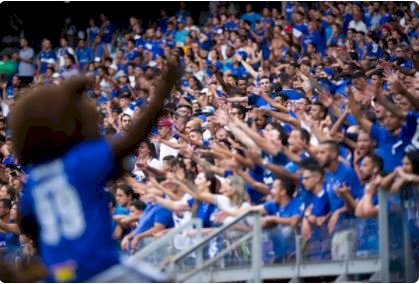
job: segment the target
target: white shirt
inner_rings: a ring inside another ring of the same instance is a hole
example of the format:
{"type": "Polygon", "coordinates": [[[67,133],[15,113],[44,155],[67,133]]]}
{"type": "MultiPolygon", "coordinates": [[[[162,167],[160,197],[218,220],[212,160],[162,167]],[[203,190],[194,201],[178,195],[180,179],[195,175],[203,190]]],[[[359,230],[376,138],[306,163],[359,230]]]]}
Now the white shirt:
{"type": "MultiPolygon", "coordinates": [[[[150,167],[161,170],[162,168],[160,161],[155,158],[154,158],[147,160],[147,165],[150,167]]],[[[146,176],[145,176],[144,172],[138,169],[137,166],[135,166],[133,172],[133,173],[136,177],[136,179],[139,183],[140,182],[145,179],[146,176]]]]}
{"type": "MultiPolygon", "coordinates": [[[[215,197],[215,201],[216,201],[215,205],[219,208],[218,209],[227,211],[230,210],[241,208],[249,208],[250,206],[251,205],[247,202],[245,202],[240,206],[239,206],[232,204],[230,199],[227,197],[223,195],[220,195],[216,194],[215,197]]],[[[223,224],[227,224],[232,222],[238,217],[228,216],[223,222],[223,224]]]]}
{"type": "Polygon", "coordinates": [[[348,28],[352,28],[356,30],[357,31],[361,31],[365,33],[366,35],[368,32],[368,31],[367,27],[363,21],[355,22],[354,20],[350,20],[352,21],[350,22],[348,28]]]}
{"type": "MultiPolygon", "coordinates": [[[[159,160],[162,164],[163,163],[163,159],[167,156],[174,155],[176,158],[179,152],[178,150],[170,147],[162,143],[160,143],[160,151],[159,160]]],[[[173,136],[169,141],[177,144],[178,142],[173,136]]]]}

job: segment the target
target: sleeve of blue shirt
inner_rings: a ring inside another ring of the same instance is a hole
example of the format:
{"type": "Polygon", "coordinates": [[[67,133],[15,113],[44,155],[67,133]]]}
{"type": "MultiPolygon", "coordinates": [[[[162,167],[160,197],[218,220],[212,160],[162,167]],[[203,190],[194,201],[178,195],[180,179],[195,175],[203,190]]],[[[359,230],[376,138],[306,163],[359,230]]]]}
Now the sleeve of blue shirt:
{"type": "Polygon", "coordinates": [[[351,168],[350,169],[350,173],[347,177],[346,182],[348,182],[348,186],[350,187],[351,193],[354,199],[358,200],[359,199],[363,196],[363,188],[355,171],[351,168]]]}
{"type": "Polygon", "coordinates": [[[378,123],[377,122],[372,125],[370,133],[370,137],[374,139],[374,140],[378,142],[382,139],[381,138],[385,136],[386,130],[385,128],[380,127],[378,123]]]}
{"type": "Polygon", "coordinates": [[[156,212],[155,223],[158,223],[162,225],[166,228],[169,228],[173,226],[173,221],[172,212],[169,210],[165,208],[158,208],[160,209],[156,212]]]}
{"type": "Polygon", "coordinates": [[[275,209],[276,205],[275,207],[275,202],[273,201],[269,201],[265,203],[264,202],[263,206],[267,215],[275,215],[276,211],[275,209]]]}

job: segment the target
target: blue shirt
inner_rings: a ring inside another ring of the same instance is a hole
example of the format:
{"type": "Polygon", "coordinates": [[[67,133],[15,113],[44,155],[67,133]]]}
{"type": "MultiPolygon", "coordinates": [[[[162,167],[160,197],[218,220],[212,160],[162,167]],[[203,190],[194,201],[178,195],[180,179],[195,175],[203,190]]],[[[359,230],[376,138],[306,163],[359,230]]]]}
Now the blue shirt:
{"type": "Polygon", "coordinates": [[[113,34],[115,30],[115,26],[109,21],[104,25],[102,25],[102,42],[105,43],[111,43],[112,41],[113,34]]]}
{"type": "Polygon", "coordinates": [[[249,21],[251,25],[252,30],[256,29],[255,28],[255,25],[256,21],[260,20],[262,18],[260,14],[253,12],[249,12],[251,13],[247,13],[241,16],[241,19],[244,20],[249,21]]]}
{"type": "Polygon", "coordinates": [[[396,167],[401,165],[405,150],[406,147],[410,141],[407,140],[407,137],[403,137],[401,134],[397,136],[387,130],[386,128],[380,127],[377,122],[373,124],[371,130],[370,135],[377,143],[377,154],[382,158],[384,163],[383,170],[386,172],[390,172],[396,167]]]}
{"type": "Polygon", "coordinates": [[[414,151],[418,151],[419,149],[419,112],[415,111],[416,112],[408,112],[406,116],[406,119],[402,127],[400,136],[401,136],[403,141],[409,141],[409,145],[405,148],[406,152],[414,151]]]}
{"type": "Polygon", "coordinates": [[[312,207],[312,215],[318,217],[327,215],[330,211],[330,205],[328,197],[325,190],[323,190],[317,195],[312,194],[314,195],[311,201],[312,207]]]}
{"type": "MultiPolygon", "coordinates": [[[[254,189],[247,183],[245,183],[245,188],[249,195],[250,201],[251,199],[252,204],[260,204],[261,200],[264,196],[264,194],[254,189]]],[[[264,170],[261,166],[257,165],[256,164],[254,168],[250,170],[249,174],[254,180],[259,182],[263,182],[264,176],[264,170]]]]}
{"type": "Polygon", "coordinates": [[[93,54],[93,50],[89,47],[85,47],[87,48],[77,48],[75,53],[78,61],[80,63],[80,67],[82,68],[87,65],[91,60],[92,62],[94,58],[93,54]]]}
{"type": "MultiPolygon", "coordinates": [[[[212,204],[211,204],[204,202],[200,202],[199,206],[198,206],[196,214],[197,218],[201,219],[203,223],[203,227],[211,227],[212,225],[210,218],[213,212],[214,212],[216,208],[217,207],[212,204]]],[[[192,198],[187,200],[188,205],[192,208],[196,198],[192,198]]]]}
{"type": "Polygon", "coordinates": [[[140,217],[139,222],[135,231],[135,235],[142,233],[152,228],[156,222],[157,223],[162,225],[166,228],[170,228],[174,226],[173,218],[171,211],[157,204],[149,204],[140,217]]]}
{"type": "Polygon", "coordinates": [[[40,251],[44,265],[48,268],[49,276],[49,281],[63,281],[82,282],[113,265],[119,263],[118,252],[112,236],[112,224],[106,196],[103,189],[105,184],[111,176],[115,164],[113,154],[109,143],[103,139],[86,141],[76,145],[61,157],[55,160],[32,166],[28,168],[28,179],[21,202],[22,217],[39,225],[39,243],[40,251]],[[60,274],[69,275],[64,279],[56,278],[60,274]],[[67,273],[59,273],[63,271],[67,273]]]}
{"type": "Polygon", "coordinates": [[[176,31],[174,35],[174,40],[175,38],[176,43],[182,43],[184,45],[186,42],[186,36],[190,33],[186,30],[182,30],[184,31],[177,30],[179,31],[176,31]]]}
{"type": "Polygon", "coordinates": [[[41,67],[40,70],[41,73],[45,73],[48,66],[48,62],[47,64],[48,59],[54,59],[56,62],[57,58],[56,54],[52,49],[46,50],[48,51],[43,50],[40,52],[39,57],[41,67]]]}
{"type": "Polygon", "coordinates": [[[349,188],[354,199],[362,197],[363,192],[362,187],[358,178],[353,168],[350,167],[339,161],[337,168],[335,172],[327,171],[326,173],[324,185],[329,199],[330,207],[330,211],[334,212],[338,209],[344,206],[344,201],[335,193],[335,189],[340,186],[345,182],[349,188]]]}
{"type": "Polygon", "coordinates": [[[263,206],[267,215],[281,217],[286,218],[296,216],[301,216],[302,214],[301,208],[301,204],[298,199],[294,198],[293,198],[283,207],[279,204],[272,200],[267,202],[263,204],[263,206]]]}

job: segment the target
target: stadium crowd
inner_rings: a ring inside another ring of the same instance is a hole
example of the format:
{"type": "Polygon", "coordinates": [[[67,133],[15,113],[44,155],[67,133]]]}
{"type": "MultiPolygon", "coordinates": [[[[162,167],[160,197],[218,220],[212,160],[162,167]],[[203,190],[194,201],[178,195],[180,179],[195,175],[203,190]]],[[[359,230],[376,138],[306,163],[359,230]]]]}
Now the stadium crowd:
{"type": "Polygon", "coordinates": [[[207,19],[198,24],[182,1],[175,15],[169,15],[162,9],[160,19],[146,26],[135,16],[129,17],[129,29],[118,29],[107,15],[101,14],[99,21],[92,18],[82,29],[67,21],[58,46],[52,46],[51,39],[44,39],[40,50],[30,46],[30,39],[21,38],[19,51],[3,54],[3,62],[14,64],[15,70],[5,76],[1,85],[0,150],[2,160],[0,175],[0,253],[10,260],[37,254],[36,244],[21,232],[16,220],[20,197],[25,194],[25,167],[21,167],[14,154],[8,120],[16,99],[41,86],[59,85],[70,78],[82,74],[91,78],[92,86],[85,94],[98,108],[100,133],[109,140],[129,134],[132,120],[139,116],[158,86],[170,52],[179,49],[184,73],[166,100],[164,112],[146,140],[124,160],[125,175],[107,184],[109,207],[113,220],[113,238],[118,241],[121,253],[132,253],[194,217],[200,218],[207,233],[249,210],[257,210],[263,215],[262,227],[270,230],[275,262],[282,262],[294,256],[295,243],[288,233],[290,228],[301,235],[307,257],[315,259],[339,259],[345,257],[341,248],[349,231],[356,230],[355,253],[360,256],[378,254],[378,190],[388,190],[390,214],[394,213],[390,239],[396,241],[400,236],[400,212],[408,212],[410,234],[415,260],[419,258],[418,194],[419,174],[419,20],[417,3],[390,2],[273,2],[258,12],[249,4],[238,5],[231,2],[211,2],[207,19]]]}

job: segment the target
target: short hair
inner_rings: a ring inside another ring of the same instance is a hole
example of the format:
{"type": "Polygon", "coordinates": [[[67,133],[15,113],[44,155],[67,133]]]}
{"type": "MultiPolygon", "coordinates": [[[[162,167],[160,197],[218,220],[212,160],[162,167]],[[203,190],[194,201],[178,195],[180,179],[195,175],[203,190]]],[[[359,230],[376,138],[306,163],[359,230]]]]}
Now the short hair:
{"type": "Polygon", "coordinates": [[[163,159],[163,161],[166,161],[169,165],[169,167],[173,167],[177,165],[177,161],[176,157],[172,155],[167,155],[169,156],[165,156],[163,159]]]}
{"type": "Polygon", "coordinates": [[[233,108],[237,109],[240,114],[244,116],[246,114],[246,110],[242,105],[235,103],[237,104],[233,104],[232,107],[233,108]]]}
{"type": "Polygon", "coordinates": [[[203,134],[202,129],[198,128],[194,128],[190,130],[189,133],[190,133],[194,132],[199,134],[202,135],[203,134]]]}
{"type": "Polygon", "coordinates": [[[323,120],[327,115],[327,109],[321,102],[317,101],[313,103],[312,106],[319,106],[321,112],[325,113],[324,114],[322,117],[323,120]]]}
{"type": "Polygon", "coordinates": [[[307,164],[304,168],[304,170],[309,170],[307,171],[319,173],[322,177],[325,175],[325,172],[323,168],[317,163],[309,163],[311,164],[307,164]]]}
{"type": "Polygon", "coordinates": [[[105,129],[105,133],[106,137],[108,135],[114,135],[118,132],[112,127],[109,127],[105,129]]]}
{"type": "Polygon", "coordinates": [[[289,85],[291,80],[291,76],[288,73],[282,72],[279,77],[281,85],[283,86],[285,85],[289,85]]]}
{"type": "Polygon", "coordinates": [[[333,150],[331,151],[335,151],[338,155],[339,153],[339,144],[336,142],[332,140],[327,140],[320,142],[320,145],[327,145],[333,150]]]}
{"type": "Polygon", "coordinates": [[[412,168],[413,174],[418,175],[419,173],[419,151],[409,151],[411,152],[407,152],[405,155],[410,161],[412,165],[412,168]]]}
{"type": "Polygon", "coordinates": [[[0,198],[0,204],[3,204],[3,207],[10,210],[12,207],[12,201],[10,199],[6,198],[2,198],[1,200],[0,198]]]}
{"type": "Polygon", "coordinates": [[[299,128],[295,130],[298,130],[300,133],[300,138],[305,144],[309,144],[311,138],[310,131],[309,133],[306,129],[302,128],[299,128]]]}
{"type": "Polygon", "coordinates": [[[270,78],[266,76],[262,76],[260,79],[261,82],[262,80],[266,79],[270,82],[271,82],[270,78]]]}
{"type": "Polygon", "coordinates": [[[295,182],[294,182],[290,179],[281,179],[281,185],[282,189],[284,189],[289,197],[293,197],[293,196],[295,192],[296,186],[295,182]]]}
{"type": "Polygon", "coordinates": [[[370,158],[372,162],[375,167],[379,167],[378,168],[381,173],[383,170],[384,162],[382,158],[376,154],[374,153],[370,153],[372,154],[368,154],[363,158],[368,157],[370,158]]]}
{"type": "Polygon", "coordinates": [[[142,211],[144,211],[146,209],[146,205],[143,201],[139,200],[135,200],[132,202],[132,206],[134,206],[137,210],[142,211]]]}
{"type": "Polygon", "coordinates": [[[16,199],[16,194],[17,196],[16,190],[15,188],[9,185],[3,185],[6,187],[6,191],[9,196],[11,201],[15,201],[16,199]]]}
{"type": "Polygon", "coordinates": [[[126,113],[122,114],[122,115],[120,119],[122,123],[123,118],[125,117],[129,117],[131,121],[132,119],[131,115],[130,115],[126,113]]]}
{"type": "Polygon", "coordinates": [[[311,167],[312,165],[316,165],[320,166],[315,158],[311,157],[306,157],[308,158],[303,158],[299,163],[299,167],[302,169],[307,169],[311,167]]]}

